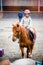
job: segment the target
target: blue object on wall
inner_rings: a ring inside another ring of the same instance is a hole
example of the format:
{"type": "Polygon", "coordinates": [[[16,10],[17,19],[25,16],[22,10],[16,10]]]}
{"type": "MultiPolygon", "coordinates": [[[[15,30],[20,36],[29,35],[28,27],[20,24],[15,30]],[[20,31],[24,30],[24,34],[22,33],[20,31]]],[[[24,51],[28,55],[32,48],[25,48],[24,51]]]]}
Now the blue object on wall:
{"type": "Polygon", "coordinates": [[[23,12],[18,12],[19,21],[20,23],[23,16],[23,12]]]}
{"type": "Polygon", "coordinates": [[[42,62],[37,61],[36,60],[35,65],[42,65],[42,62]]]}
{"type": "Polygon", "coordinates": [[[1,58],[4,54],[4,49],[1,49],[0,47],[0,56],[1,58]]]}

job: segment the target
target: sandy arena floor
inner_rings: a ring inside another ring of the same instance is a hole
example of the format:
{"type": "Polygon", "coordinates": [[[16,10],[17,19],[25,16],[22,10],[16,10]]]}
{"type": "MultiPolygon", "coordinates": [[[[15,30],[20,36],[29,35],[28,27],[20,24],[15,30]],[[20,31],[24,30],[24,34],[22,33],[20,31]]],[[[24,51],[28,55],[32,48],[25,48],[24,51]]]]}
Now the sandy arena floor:
{"type": "MultiPolygon", "coordinates": [[[[11,29],[12,24],[16,22],[17,21],[19,20],[17,19],[0,19],[0,48],[4,48],[4,56],[0,59],[4,59],[9,58],[10,60],[14,60],[20,58],[21,58],[21,53],[18,42],[17,43],[18,40],[14,42],[13,42],[11,38],[11,32],[12,34],[11,29]]],[[[33,21],[33,27],[37,28],[36,29],[37,38],[35,43],[34,46],[33,52],[32,55],[32,59],[39,60],[41,61],[43,58],[43,19],[33,19],[32,23],[33,21]]],[[[26,54],[26,48],[25,50],[25,56],[26,54]]]]}

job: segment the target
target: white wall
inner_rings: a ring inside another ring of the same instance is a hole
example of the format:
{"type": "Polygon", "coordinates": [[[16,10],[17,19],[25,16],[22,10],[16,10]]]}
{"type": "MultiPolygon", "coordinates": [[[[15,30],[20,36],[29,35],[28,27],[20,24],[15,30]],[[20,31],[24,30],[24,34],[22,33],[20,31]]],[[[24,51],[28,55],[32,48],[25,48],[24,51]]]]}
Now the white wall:
{"type": "Polygon", "coordinates": [[[34,0],[4,0],[3,2],[5,3],[2,5],[7,6],[36,6],[37,4],[37,0],[33,1],[34,0]]]}

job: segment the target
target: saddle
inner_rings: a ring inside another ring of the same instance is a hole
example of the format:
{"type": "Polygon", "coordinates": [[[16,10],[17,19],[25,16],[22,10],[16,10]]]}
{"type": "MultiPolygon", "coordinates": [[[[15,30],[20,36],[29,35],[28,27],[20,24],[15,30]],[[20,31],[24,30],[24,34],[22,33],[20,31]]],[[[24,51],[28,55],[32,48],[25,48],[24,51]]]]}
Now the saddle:
{"type": "Polygon", "coordinates": [[[36,38],[36,34],[35,34],[30,30],[28,30],[28,36],[27,34],[28,38],[31,38],[29,39],[33,42],[36,38]]]}

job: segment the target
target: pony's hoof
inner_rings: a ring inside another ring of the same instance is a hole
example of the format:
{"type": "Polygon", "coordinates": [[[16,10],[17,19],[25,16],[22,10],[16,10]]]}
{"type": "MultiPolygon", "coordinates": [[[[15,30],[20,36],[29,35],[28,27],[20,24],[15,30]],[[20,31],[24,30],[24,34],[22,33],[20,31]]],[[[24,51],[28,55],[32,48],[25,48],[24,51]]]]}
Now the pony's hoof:
{"type": "Polygon", "coordinates": [[[29,56],[32,57],[32,54],[29,56]]]}
{"type": "Polygon", "coordinates": [[[29,53],[29,58],[32,58],[32,54],[29,53]]]}

